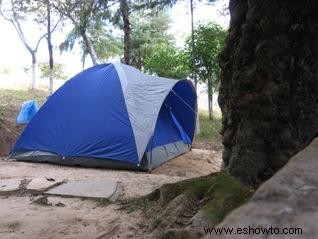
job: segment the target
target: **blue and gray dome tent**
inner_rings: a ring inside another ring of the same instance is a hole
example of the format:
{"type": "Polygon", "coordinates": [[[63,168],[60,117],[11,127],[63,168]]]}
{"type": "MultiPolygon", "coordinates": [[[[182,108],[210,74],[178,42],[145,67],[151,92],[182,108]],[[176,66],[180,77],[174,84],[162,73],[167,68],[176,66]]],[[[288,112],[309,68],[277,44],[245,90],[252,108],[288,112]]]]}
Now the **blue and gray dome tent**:
{"type": "Polygon", "coordinates": [[[191,82],[186,80],[176,80],[147,75],[130,66],[118,63],[94,66],[78,74],[67,82],[51,96],[35,115],[17,141],[11,153],[11,158],[24,161],[47,162],[68,165],[78,165],[92,167],[121,168],[131,169],[150,170],[170,159],[188,151],[194,136],[197,108],[195,91],[191,82]]]}

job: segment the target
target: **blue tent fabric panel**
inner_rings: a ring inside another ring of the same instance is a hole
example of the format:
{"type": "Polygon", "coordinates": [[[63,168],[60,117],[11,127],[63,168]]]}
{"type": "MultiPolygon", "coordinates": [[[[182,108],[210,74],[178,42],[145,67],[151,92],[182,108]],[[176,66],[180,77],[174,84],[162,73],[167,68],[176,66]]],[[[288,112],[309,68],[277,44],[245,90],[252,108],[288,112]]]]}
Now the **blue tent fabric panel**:
{"type": "Polygon", "coordinates": [[[94,157],[104,159],[112,159],[137,164],[138,158],[136,150],[136,146],[120,82],[116,71],[113,65],[107,65],[103,64],[88,69],[74,77],[70,80],[54,94],[48,100],[33,119],[23,133],[17,142],[13,150],[17,151],[22,150],[40,150],[55,153],[61,156],[77,156],[94,157]]]}
{"type": "Polygon", "coordinates": [[[34,117],[38,110],[38,106],[36,101],[34,100],[30,100],[25,102],[24,102],[21,107],[21,109],[17,117],[16,122],[19,124],[26,124],[30,122],[33,117],[34,117]]]}
{"type": "Polygon", "coordinates": [[[171,110],[170,113],[170,114],[173,121],[180,133],[180,135],[182,139],[182,141],[186,144],[191,144],[191,140],[190,138],[184,130],[182,126],[181,126],[179,122],[172,112],[171,110]]]}
{"type": "Polygon", "coordinates": [[[189,81],[184,80],[177,83],[169,94],[166,100],[173,110],[173,114],[178,120],[183,129],[189,137],[191,142],[193,141],[195,129],[196,121],[196,94],[194,90],[189,85],[189,81]]]}
{"type": "Polygon", "coordinates": [[[150,140],[147,146],[146,152],[147,150],[147,152],[154,148],[158,146],[167,144],[179,141],[183,140],[182,139],[179,131],[172,119],[167,106],[163,105],[158,116],[153,137],[150,140]]]}

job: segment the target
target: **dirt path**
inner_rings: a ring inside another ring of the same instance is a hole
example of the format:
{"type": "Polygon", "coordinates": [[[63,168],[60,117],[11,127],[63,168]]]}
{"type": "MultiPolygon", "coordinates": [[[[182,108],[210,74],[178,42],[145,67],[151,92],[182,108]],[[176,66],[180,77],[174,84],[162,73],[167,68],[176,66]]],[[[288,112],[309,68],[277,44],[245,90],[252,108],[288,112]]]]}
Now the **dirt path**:
{"type": "MultiPolygon", "coordinates": [[[[142,238],[145,228],[142,216],[138,211],[130,213],[119,210],[120,205],[116,203],[105,205],[93,200],[74,198],[48,197],[48,201],[54,206],[45,206],[32,203],[31,198],[27,195],[22,196],[0,196],[0,238],[10,239],[17,238],[32,238],[36,239],[41,238],[45,239],[76,238],[94,239],[101,238],[142,238]]],[[[16,162],[12,162],[0,160],[0,179],[14,178],[23,179],[29,179],[41,177],[53,178],[57,180],[112,179],[120,182],[123,189],[120,199],[125,199],[148,194],[148,193],[166,183],[170,183],[193,177],[204,175],[220,170],[220,151],[214,151],[193,149],[192,151],[168,162],[155,170],[151,173],[144,173],[116,170],[94,169],[68,167],[45,164],[16,162]]]]}

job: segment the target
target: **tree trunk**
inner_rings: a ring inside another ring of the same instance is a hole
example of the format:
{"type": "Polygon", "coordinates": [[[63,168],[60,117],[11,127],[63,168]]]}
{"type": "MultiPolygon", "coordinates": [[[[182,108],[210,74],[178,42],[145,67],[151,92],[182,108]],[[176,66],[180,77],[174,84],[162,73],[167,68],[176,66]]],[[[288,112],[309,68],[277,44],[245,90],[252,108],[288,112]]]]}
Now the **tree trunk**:
{"type": "Polygon", "coordinates": [[[93,65],[97,65],[98,63],[98,59],[97,54],[95,50],[91,41],[87,35],[86,31],[84,30],[85,31],[81,31],[81,34],[86,48],[91,58],[93,65]]]}
{"type": "Polygon", "coordinates": [[[211,121],[211,104],[210,97],[210,93],[208,93],[208,112],[209,118],[211,121]]]}
{"type": "Polygon", "coordinates": [[[85,68],[85,57],[86,59],[85,53],[83,53],[82,60],[82,70],[86,69],[85,68]]]}
{"type": "Polygon", "coordinates": [[[193,12],[194,8],[193,4],[193,0],[190,0],[190,4],[191,22],[191,39],[192,53],[191,51],[192,57],[192,63],[194,83],[195,88],[197,91],[197,78],[195,64],[195,49],[194,32],[194,19],[193,12]]]}
{"type": "MultiPolygon", "coordinates": [[[[191,35],[192,53],[192,63],[193,75],[194,85],[197,95],[197,76],[195,68],[195,60],[194,62],[195,54],[195,50],[194,33],[194,21],[193,12],[194,8],[193,4],[193,0],[190,0],[190,4],[191,20],[191,35]]],[[[196,118],[196,124],[195,135],[199,135],[200,133],[200,126],[199,113],[198,111],[196,118]]]]}
{"type": "Polygon", "coordinates": [[[225,47],[220,56],[221,74],[221,82],[218,100],[223,114],[223,126],[222,130],[224,150],[223,155],[224,166],[228,167],[230,173],[250,185],[257,186],[286,164],[290,157],[306,146],[318,132],[318,2],[314,0],[303,1],[275,0],[260,1],[252,0],[230,0],[230,12],[231,18],[229,34],[225,47]]]}
{"type": "Polygon", "coordinates": [[[212,80],[210,79],[208,79],[208,103],[209,119],[212,120],[213,118],[213,101],[212,80]]]}
{"type": "Polygon", "coordinates": [[[48,0],[47,3],[47,40],[49,56],[49,94],[50,96],[53,92],[53,85],[54,69],[53,52],[51,38],[51,9],[50,0],[48,0]]]}
{"type": "Polygon", "coordinates": [[[31,89],[36,89],[37,87],[38,69],[38,65],[37,60],[36,51],[31,51],[30,53],[32,57],[32,76],[31,89]]]}
{"type": "Polygon", "coordinates": [[[129,17],[129,9],[128,0],[121,0],[120,3],[120,9],[122,17],[123,22],[124,38],[124,63],[126,64],[130,64],[130,33],[131,31],[129,17]]]}

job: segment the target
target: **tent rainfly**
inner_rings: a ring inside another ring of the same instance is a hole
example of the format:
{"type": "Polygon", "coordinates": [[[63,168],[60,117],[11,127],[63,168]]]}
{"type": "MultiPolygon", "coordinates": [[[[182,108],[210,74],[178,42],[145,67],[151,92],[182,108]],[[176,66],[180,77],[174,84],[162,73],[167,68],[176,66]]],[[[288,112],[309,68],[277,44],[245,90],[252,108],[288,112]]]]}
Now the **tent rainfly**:
{"type": "Polygon", "coordinates": [[[77,165],[89,167],[119,168],[141,170],[151,170],[168,160],[186,152],[190,149],[194,135],[197,110],[196,95],[192,82],[185,80],[176,80],[147,75],[130,66],[118,63],[98,65],[83,71],[69,80],[52,95],[32,119],[17,141],[11,152],[10,157],[17,160],[26,161],[46,162],[67,165],[77,165]]]}

